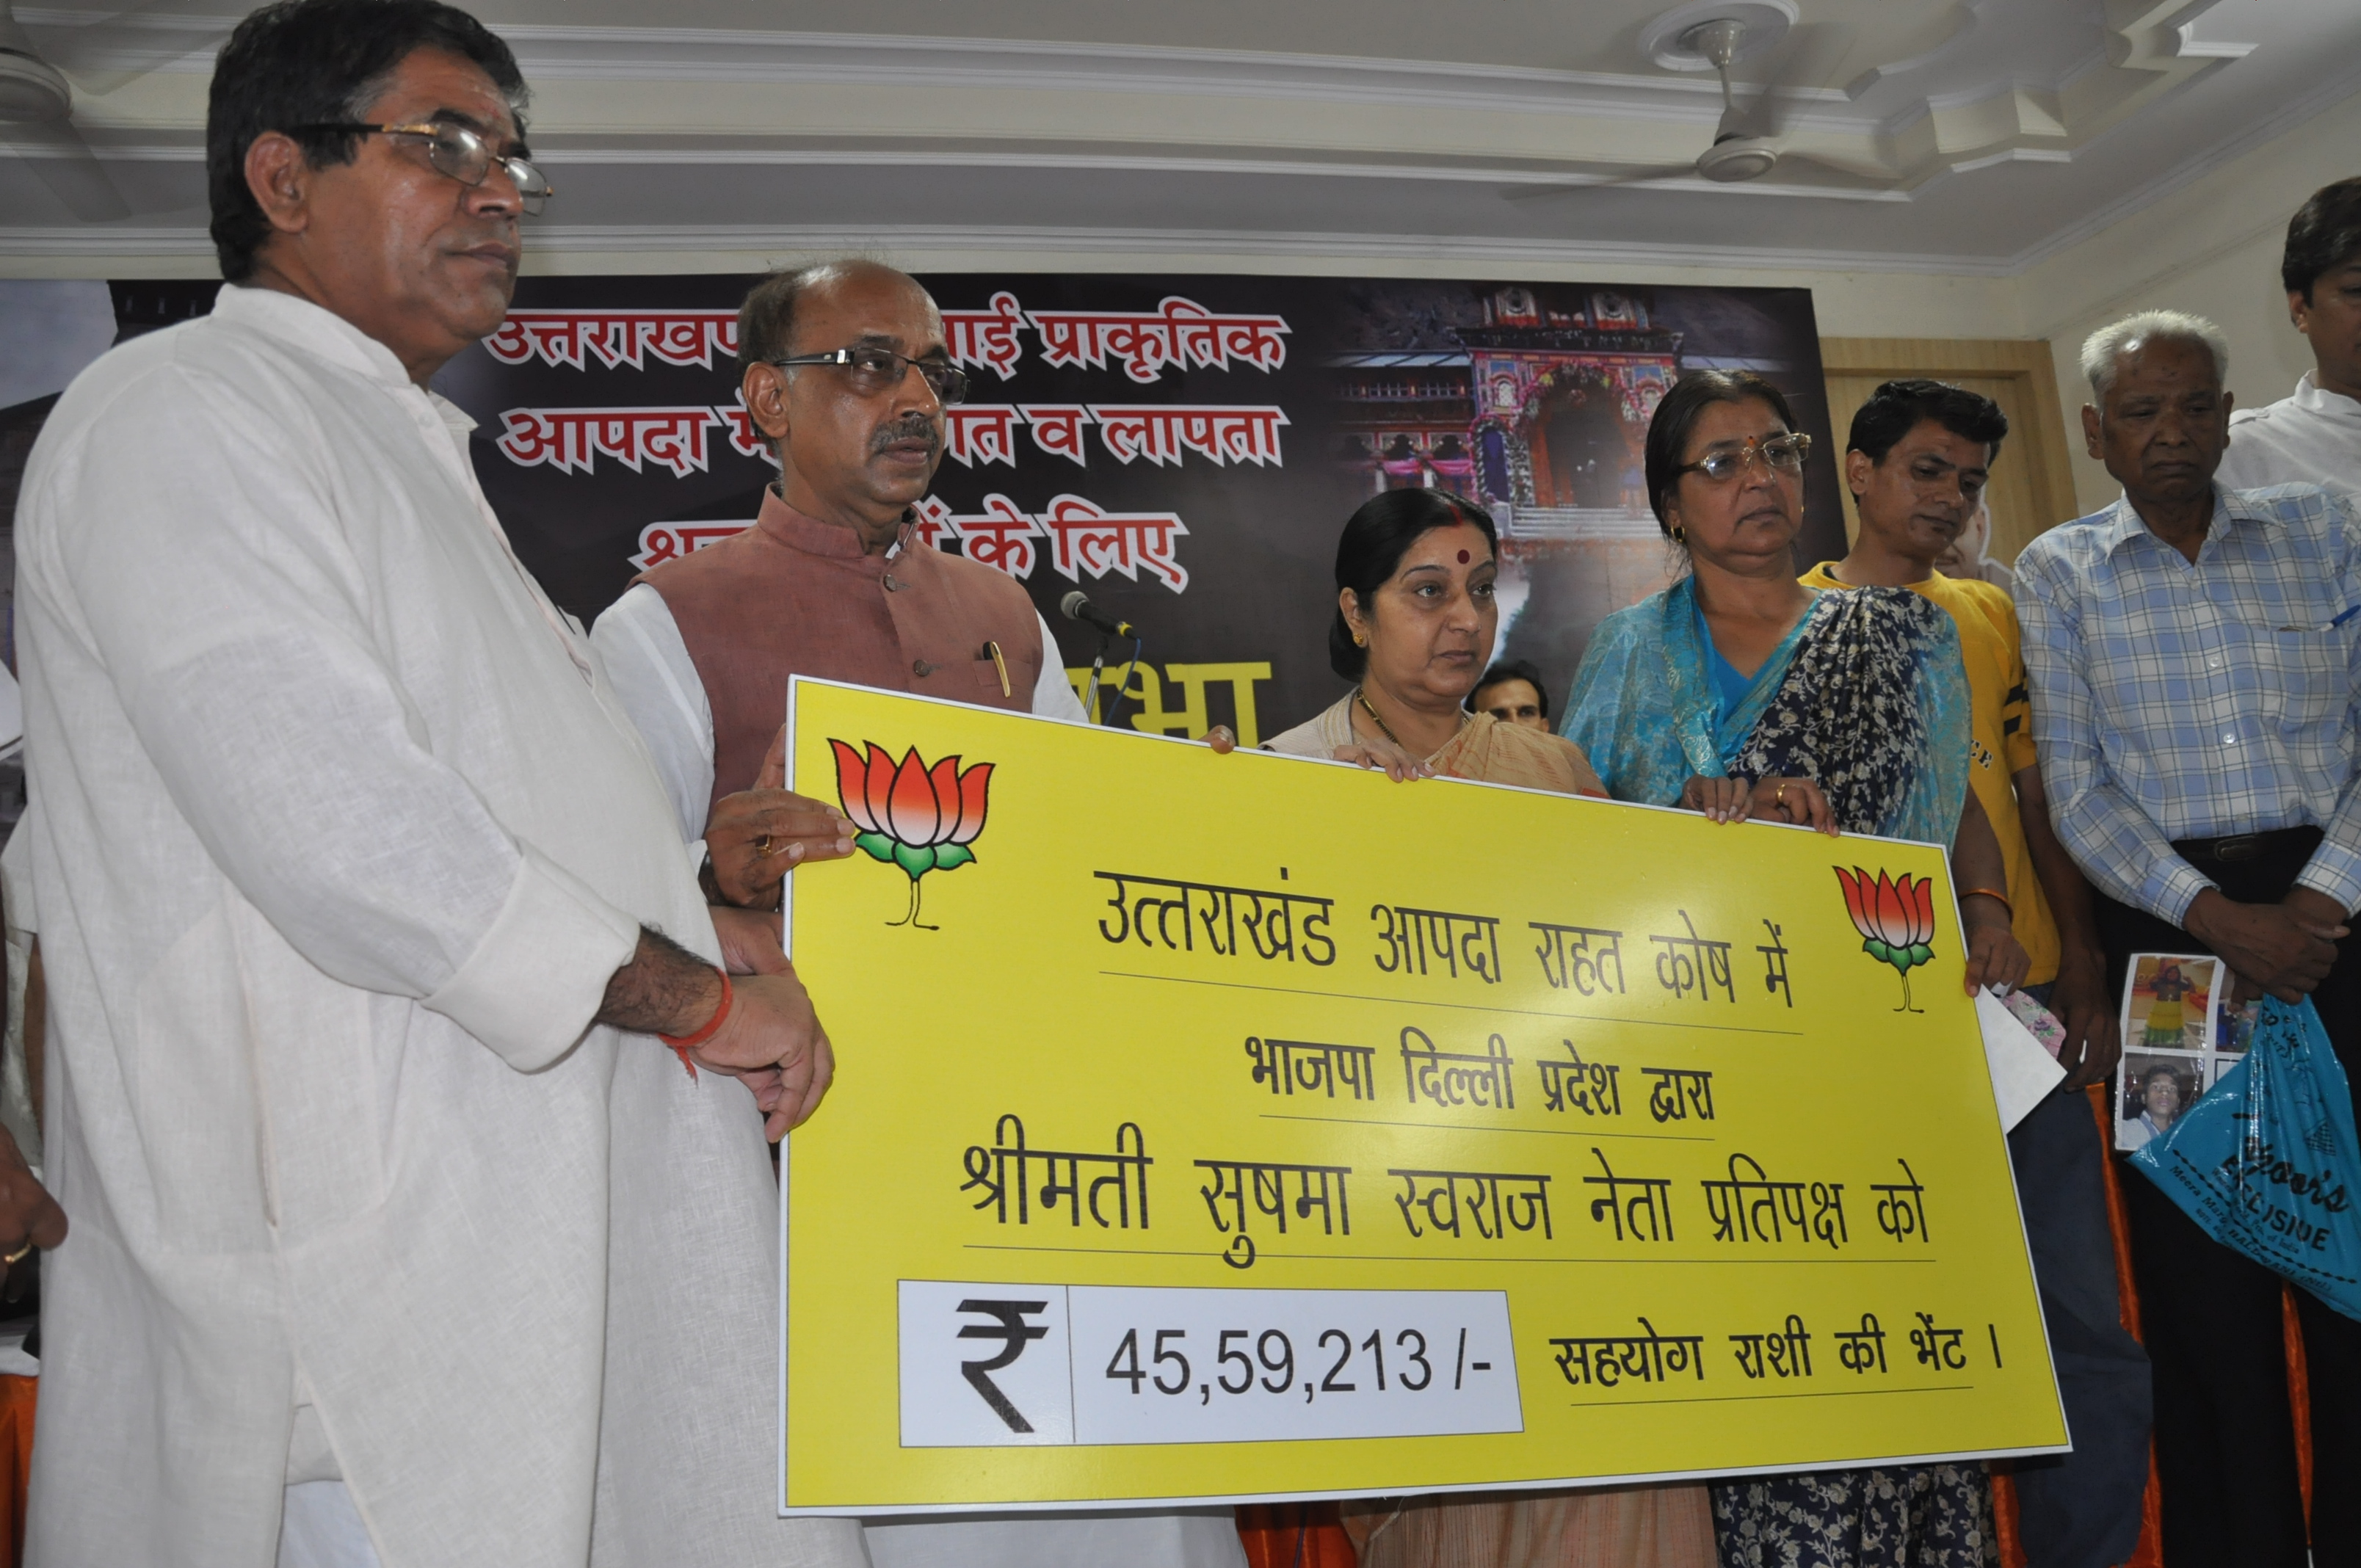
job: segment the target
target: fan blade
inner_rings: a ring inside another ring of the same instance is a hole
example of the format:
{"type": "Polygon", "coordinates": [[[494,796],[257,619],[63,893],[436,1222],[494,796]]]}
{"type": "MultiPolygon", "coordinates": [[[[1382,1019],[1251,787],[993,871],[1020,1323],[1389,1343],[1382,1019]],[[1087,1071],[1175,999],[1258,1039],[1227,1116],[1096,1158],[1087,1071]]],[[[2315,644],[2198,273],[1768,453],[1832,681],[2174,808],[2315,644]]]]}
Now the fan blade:
{"type": "Polygon", "coordinates": [[[1752,104],[1742,111],[1743,134],[1774,139],[1784,133],[1798,107],[1798,91],[1829,87],[1839,72],[1853,44],[1852,29],[1828,23],[1805,23],[1791,27],[1783,42],[1771,79],[1755,93],[1752,104]]]}
{"type": "Polygon", "coordinates": [[[1558,184],[1518,186],[1503,192],[1504,199],[1515,203],[1579,194],[1590,191],[1662,180],[1697,178],[1694,162],[1664,165],[1620,166],[1618,171],[1602,178],[1558,184]]]}
{"type": "Polygon", "coordinates": [[[231,32],[230,25],[173,33],[175,44],[186,43],[140,66],[105,68],[97,63],[120,38],[126,27],[162,11],[162,0],[149,2],[66,28],[49,29],[43,53],[49,62],[67,73],[80,89],[97,97],[110,94],[190,54],[216,52],[231,32]]]}
{"type": "Polygon", "coordinates": [[[86,222],[107,222],[131,216],[132,209],[92,148],[69,120],[16,125],[9,139],[25,151],[20,156],[33,173],[77,218],[86,222]]]}

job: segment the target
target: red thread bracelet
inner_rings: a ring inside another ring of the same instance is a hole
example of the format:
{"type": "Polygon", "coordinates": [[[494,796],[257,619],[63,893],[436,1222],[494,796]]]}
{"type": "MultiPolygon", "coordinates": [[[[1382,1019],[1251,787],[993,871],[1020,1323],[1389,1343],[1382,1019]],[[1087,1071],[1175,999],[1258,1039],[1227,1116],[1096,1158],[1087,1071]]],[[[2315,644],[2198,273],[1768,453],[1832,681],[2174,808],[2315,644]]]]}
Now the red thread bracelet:
{"type": "Polygon", "coordinates": [[[691,1035],[676,1037],[660,1033],[656,1037],[674,1050],[692,1080],[697,1078],[697,1069],[689,1056],[690,1050],[712,1038],[723,1025],[730,1014],[734,999],[734,991],[727,970],[716,968],[723,986],[722,997],[715,1012],[702,1026],[691,1035]]]}

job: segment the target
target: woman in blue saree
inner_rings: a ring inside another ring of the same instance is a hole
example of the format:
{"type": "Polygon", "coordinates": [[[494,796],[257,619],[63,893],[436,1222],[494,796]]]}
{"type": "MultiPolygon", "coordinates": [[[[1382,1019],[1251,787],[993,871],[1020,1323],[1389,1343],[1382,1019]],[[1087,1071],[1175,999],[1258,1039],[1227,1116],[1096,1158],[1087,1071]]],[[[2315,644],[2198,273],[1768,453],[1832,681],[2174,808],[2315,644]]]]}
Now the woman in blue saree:
{"type": "MultiPolygon", "coordinates": [[[[2004,887],[2001,849],[1969,787],[1969,699],[1955,624],[1940,608],[1905,588],[1817,592],[1797,583],[1791,548],[1801,524],[1802,470],[1808,448],[1776,387],[1748,372],[1697,371],[1683,378],[1657,408],[1646,443],[1647,484],[1661,528],[1692,569],[1675,586],[1609,618],[1593,635],[1560,732],[1581,747],[1614,798],[1697,809],[1720,823],[1756,817],[1950,845],[1956,883],[1965,889],[2004,887]]],[[[1981,1464],[1951,1463],[1737,1479],[1711,1488],[1720,1563],[1729,1568],[1980,1568],[1997,1558],[1985,1475],[1981,1464]]],[[[1963,897],[1969,989],[2018,984],[2028,967],[2001,896],[1971,893],[1963,897]]]]}

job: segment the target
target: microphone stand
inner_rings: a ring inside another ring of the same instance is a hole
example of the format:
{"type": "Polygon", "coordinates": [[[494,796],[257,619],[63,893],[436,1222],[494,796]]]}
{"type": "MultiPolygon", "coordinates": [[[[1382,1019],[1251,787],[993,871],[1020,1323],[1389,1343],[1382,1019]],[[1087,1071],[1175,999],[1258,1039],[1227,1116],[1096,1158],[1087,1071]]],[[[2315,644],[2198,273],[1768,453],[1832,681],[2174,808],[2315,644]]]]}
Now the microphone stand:
{"type": "Polygon", "coordinates": [[[1129,661],[1124,668],[1115,686],[1115,693],[1103,717],[1098,710],[1098,699],[1102,672],[1107,658],[1110,637],[1103,632],[1100,636],[1097,652],[1092,668],[1090,690],[1092,695],[1088,716],[1093,724],[1104,723],[1113,728],[1124,698],[1128,695],[1128,683],[1139,665],[1145,640],[1135,635],[1129,661]]]}

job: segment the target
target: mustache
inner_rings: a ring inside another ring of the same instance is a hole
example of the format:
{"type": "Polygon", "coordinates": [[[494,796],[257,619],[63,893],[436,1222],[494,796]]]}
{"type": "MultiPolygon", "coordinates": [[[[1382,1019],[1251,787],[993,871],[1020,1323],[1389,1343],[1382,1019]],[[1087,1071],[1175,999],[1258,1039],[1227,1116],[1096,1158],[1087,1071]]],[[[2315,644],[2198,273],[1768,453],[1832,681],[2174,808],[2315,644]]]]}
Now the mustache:
{"type": "Polygon", "coordinates": [[[931,451],[939,452],[943,440],[942,433],[933,420],[922,414],[914,414],[881,427],[870,437],[869,449],[873,455],[902,441],[924,440],[931,451]]]}

